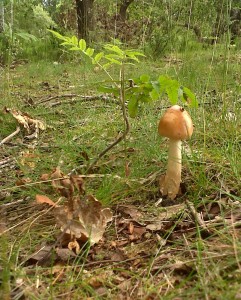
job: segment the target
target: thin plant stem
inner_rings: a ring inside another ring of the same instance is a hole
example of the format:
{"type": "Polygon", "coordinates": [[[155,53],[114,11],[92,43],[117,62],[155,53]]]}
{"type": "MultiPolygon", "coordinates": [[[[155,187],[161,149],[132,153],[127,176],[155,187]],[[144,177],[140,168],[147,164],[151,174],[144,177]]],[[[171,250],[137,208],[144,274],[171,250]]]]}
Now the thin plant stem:
{"type": "Polygon", "coordinates": [[[93,168],[102,157],[115,146],[122,141],[125,140],[125,139],[128,134],[130,130],[130,126],[128,118],[126,111],[125,102],[125,95],[124,76],[124,63],[123,61],[120,70],[120,81],[121,83],[119,89],[120,87],[120,100],[121,108],[125,126],[124,131],[121,136],[117,139],[100,153],[99,154],[90,165],[87,169],[86,172],[86,173],[90,173],[91,172],[93,168]]]}

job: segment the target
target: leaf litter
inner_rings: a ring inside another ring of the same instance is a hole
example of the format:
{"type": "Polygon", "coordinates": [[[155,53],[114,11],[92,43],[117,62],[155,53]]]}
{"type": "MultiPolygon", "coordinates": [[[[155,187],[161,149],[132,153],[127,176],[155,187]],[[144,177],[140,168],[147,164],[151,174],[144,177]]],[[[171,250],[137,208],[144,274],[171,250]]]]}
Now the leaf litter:
{"type": "MultiPolygon", "coordinates": [[[[196,263],[199,254],[193,242],[197,240],[197,228],[200,230],[202,241],[206,248],[202,253],[202,264],[212,259],[222,270],[222,261],[227,257],[234,256],[234,248],[232,244],[228,245],[220,239],[219,233],[234,239],[240,239],[240,222],[241,218],[239,201],[234,201],[232,196],[233,192],[229,191],[224,195],[215,194],[193,207],[191,212],[186,200],[182,203],[164,206],[161,202],[155,208],[153,203],[142,203],[135,205],[129,205],[128,202],[137,203],[131,199],[124,199],[122,204],[112,208],[114,215],[110,224],[105,227],[101,238],[89,248],[88,242],[81,241],[81,234],[85,241],[90,239],[86,235],[93,235],[88,226],[83,226],[84,218],[82,214],[74,212],[80,205],[80,201],[84,201],[85,205],[83,209],[86,210],[90,201],[93,212],[96,205],[96,199],[91,194],[91,201],[86,194],[84,188],[83,177],[76,175],[75,179],[65,175],[57,168],[50,174],[44,174],[42,179],[47,181],[51,178],[53,187],[60,198],[51,196],[43,195],[36,196],[41,203],[36,206],[31,203],[29,198],[24,198],[22,202],[4,207],[4,222],[2,222],[1,234],[5,237],[6,231],[16,235],[40,225],[41,229],[38,233],[42,243],[35,246],[35,251],[31,248],[32,255],[27,256],[25,250],[21,250],[19,258],[27,275],[42,274],[52,278],[52,284],[63,283],[68,279],[68,270],[72,270],[76,277],[83,270],[82,279],[85,284],[89,284],[95,291],[97,295],[109,297],[111,289],[121,299],[157,299],[180,285],[188,276],[192,276],[193,281],[197,280],[198,267],[196,263]],[[20,222],[24,216],[27,221],[29,216],[32,226],[28,225],[22,228],[20,222]],[[69,221],[73,226],[73,232],[66,233],[65,228],[69,221]],[[144,284],[150,287],[155,286],[156,293],[145,289],[144,284]],[[58,223],[55,211],[61,207],[60,219],[58,223]],[[20,226],[11,226],[12,222],[16,223],[16,219],[20,226]],[[56,227],[56,223],[58,228],[62,227],[62,234],[56,227]],[[62,220],[61,213],[66,213],[62,220]],[[38,270],[33,267],[37,264],[38,270]],[[42,215],[35,212],[39,210],[42,215]],[[207,227],[211,232],[206,232],[207,227]],[[44,219],[50,214],[50,218],[44,219]],[[45,266],[42,270],[40,266],[45,266]],[[150,210],[151,205],[154,209],[150,210]]],[[[25,279],[17,278],[24,295],[28,295],[30,288],[38,299],[47,286],[43,277],[28,288],[25,279]]],[[[29,125],[31,133],[22,124],[28,136],[35,132],[36,127],[29,125]]],[[[130,175],[130,164],[125,167],[126,176],[130,175]]],[[[74,283],[72,289],[79,288],[74,283]]],[[[157,177],[153,174],[152,183],[157,177]]],[[[148,178],[143,180],[143,185],[147,182],[148,178]]],[[[207,280],[211,278],[207,271],[207,280]]],[[[234,263],[233,269],[238,268],[234,263]]],[[[72,290],[68,292],[70,298],[72,290]]],[[[23,161],[23,165],[29,165],[23,161]]]]}
{"type": "MultiPolygon", "coordinates": [[[[77,274],[83,266],[85,271],[83,275],[84,280],[98,293],[107,296],[110,288],[115,290],[118,295],[119,291],[125,299],[132,292],[133,297],[129,298],[143,297],[147,294],[142,288],[142,275],[148,282],[148,272],[156,280],[156,284],[160,287],[169,282],[166,288],[162,288],[162,294],[180,284],[181,280],[187,276],[195,276],[197,267],[195,263],[198,253],[190,248],[189,244],[196,235],[196,225],[200,228],[201,232],[205,230],[197,221],[197,214],[208,228],[219,226],[217,217],[220,212],[217,207],[222,207],[228,221],[232,214],[236,216],[234,221],[239,221],[241,217],[239,205],[227,198],[221,198],[210,205],[201,204],[193,208],[195,212],[190,213],[190,207],[185,203],[162,207],[155,207],[155,214],[143,205],[138,207],[127,203],[113,207],[114,217],[108,208],[103,208],[100,202],[93,195],[86,195],[83,178],[79,175],[65,176],[58,167],[49,175],[44,174],[44,179],[51,178],[51,185],[60,196],[55,202],[45,195],[35,195],[39,206],[46,205],[51,208],[51,212],[55,219],[57,226],[61,228],[62,233],[58,234],[54,242],[39,245],[37,251],[24,259],[24,266],[30,271],[35,264],[43,267],[60,265],[60,270],[54,276],[54,282],[63,282],[67,276],[66,267],[73,266],[77,274]],[[132,271],[139,274],[135,279],[131,276],[132,271]],[[120,267],[120,271],[112,272],[116,267],[120,267]],[[92,246],[86,251],[88,243],[92,246]],[[105,226],[112,221],[109,227],[105,226]],[[79,263],[75,266],[77,258],[79,263]]],[[[209,246],[203,257],[204,261],[210,259],[216,260],[231,255],[233,250],[231,246],[224,248],[216,236],[215,230],[209,233],[209,246]]],[[[224,215],[219,224],[224,224],[224,215]]],[[[155,292],[149,299],[155,299],[155,292]]]]}
{"type": "Polygon", "coordinates": [[[103,208],[102,204],[91,194],[85,195],[84,182],[81,176],[75,175],[71,175],[68,179],[61,171],[58,166],[49,177],[52,179],[52,186],[61,196],[65,198],[65,203],[62,205],[58,205],[46,196],[44,195],[36,195],[36,199],[38,203],[46,203],[53,207],[53,213],[56,219],[56,222],[65,236],[65,241],[69,237],[68,249],[72,251],[74,248],[77,255],[80,251],[80,247],[79,243],[86,243],[87,241],[92,245],[99,242],[103,236],[107,223],[112,220],[112,211],[108,208],[103,208]],[[78,193],[74,194],[75,190],[78,193]]]}

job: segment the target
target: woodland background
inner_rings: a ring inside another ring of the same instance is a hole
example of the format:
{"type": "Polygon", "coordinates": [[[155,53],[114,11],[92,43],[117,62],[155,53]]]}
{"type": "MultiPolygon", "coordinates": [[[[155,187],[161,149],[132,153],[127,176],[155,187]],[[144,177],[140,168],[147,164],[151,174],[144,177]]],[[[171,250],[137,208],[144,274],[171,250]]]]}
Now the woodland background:
{"type": "Polygon", "coordinates": [[[46,299],[176,300],[197,299],[214,300],[241,299],[241,96],[241,0],[41,0],[0,0],[0,298],[5,300],[46,299]],[[183,143],[182,181],[179,193],[174,201],[162,197],[159,188],[159,180],[166,170],[168,151],[168,140],[159,136],[157,130],[158,121],[163,113],[173,102],[184,106],[191,116],[195,127],[192,138],[183,143]],[[108,58],[110,66],[102,68],[108,58]],[[165,82],[168,88],[160,90],[165,82]]]}
{"type": "Polygon", "coordinates": [[[141,48],[148,55],[154,58],[159,57],[171,51],[184,51],[187,45],[194,48],[198,42],[204,47],[209,44],[223,41],[228,34],[231,42],[235,43],[236,37],[240,36],[241,17],[239,0],[230,1],[206,0],[197,1],[193,0],[159,1],[136,1],[132,0],[114,1],[110,0],[102,1],[87,0],[81,1],[39,1],[29,0],[17,1],[11,0],[7,1],[1,0],[0,5],[0,39],[1,60],[5,62],[10,51],[12,56],[22,58],[35,57],[40,59],[48,56],[49,59],[57,58],[59,54],[59,49],[55,39],[48,34],[47,29],[54,29],[63,34],[74,34],[92,43],[100,44],[116,38],[130,47],[141,48]],[[45,54],[48,48],[49,53],[45,54]]]}

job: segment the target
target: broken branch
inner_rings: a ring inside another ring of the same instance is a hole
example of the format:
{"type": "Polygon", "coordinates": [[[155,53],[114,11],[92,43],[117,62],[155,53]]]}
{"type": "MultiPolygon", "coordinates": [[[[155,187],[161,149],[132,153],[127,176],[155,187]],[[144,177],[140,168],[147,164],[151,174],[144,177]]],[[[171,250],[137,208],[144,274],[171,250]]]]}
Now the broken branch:
{"type": "Polygon", "coordinates": [[[35,105],[43,104],[52,100],[64,98],[72,98],[76,97],[76,99],[67,100],[63,101],[60,101],[49,104],[50,107],[62,104],[63,103],[72,103],[76,102],[80,100],[88,101],[92,101],[101,100],[111,102],[118,104],[119,102],[112,98],[104,95],[85,96],[76,94],[63,94],[65,95],[60,95],[52,96],[46,99],[43,99],[35,103],[35,105]]]}
{"type": "Polygon", "coordinates": [[[20,127],[18,126],[15,131],[5,138],[0,142],[0,146],[1,146],[5,143],[6,143],[10,140],[16,135],[20,132],[20,127]]]}

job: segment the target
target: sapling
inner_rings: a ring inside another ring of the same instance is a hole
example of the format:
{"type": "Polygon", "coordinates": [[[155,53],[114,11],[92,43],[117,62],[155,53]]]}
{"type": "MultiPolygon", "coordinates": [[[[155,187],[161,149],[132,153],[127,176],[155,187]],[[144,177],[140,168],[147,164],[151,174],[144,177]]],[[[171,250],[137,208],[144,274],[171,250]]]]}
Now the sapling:
{"type": "Polygon", "coordinates": [[[83,57],[83,60],[89,60],[92,64],[105,72],[109,79],[111,86],[102,84],[99,88],[100,91],[111,94],[118,98],[121,107],[125,128],[124,132],[114,142],[101,152],[89,167],[86,172],[90,172],[99,159],[104,156],[107,152],[120,142],[125,139],[130,129],[128,113],[130,117],[135,117],[138,112],[139,103],[146,103],[157,100],[165,93],[166,93],[172,105],[177,103],[180,97],[184,103],[188,99],[191,106],[196,106],[197,104],[195,96],[188,88],[182,87],[178,81],[167,77],[168,76],[159,76],[156,80],[152,80],[149,75],[143,74],[134,79],[126,79],[125,72],[126,65],[134,65],[139,63],[139,57],[144,57],[145,55],[139,51],[128,49],[122,49],[118,44],[105,44],[102,51],[96,54],[95,53],[95,49],[86,46],[86,41],[82,39],[78,40],[76,36],[68,37],[62,35],[55,31],[49,30],[49,31],[62,41],[61,45],[66,46],[71,51],[76,51],[81,53],[83,57]],[[114,66],[119,69],[119,79],[114,79],[108,70],[110,66],[114,66]],[[126,101],[127,104],[128,114],[126,108],[126,101]]]}

